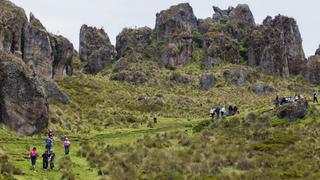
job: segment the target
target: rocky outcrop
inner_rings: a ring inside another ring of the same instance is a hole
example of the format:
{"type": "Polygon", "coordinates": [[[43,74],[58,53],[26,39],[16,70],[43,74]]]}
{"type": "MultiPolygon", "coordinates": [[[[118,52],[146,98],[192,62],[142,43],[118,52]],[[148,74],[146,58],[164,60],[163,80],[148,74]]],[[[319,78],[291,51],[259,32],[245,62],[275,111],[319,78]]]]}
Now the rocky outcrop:
{"type": "Polygon", "coordinates": [[[210,68],[216,66],[217,66],[223,63],[230,63],[237,64],[239,63],[241,58],[239,49],[239,45],[236,40],[230,38],[222,33],[214,32],[210,32],[208,33],[207,33],[204,39],[203,48],[205,49],[207,57],[206,58],[203,63],[206,68],[210,68]]]}
{"type": "Polygon", "coordinates": [[[260,78],[259,77],[259,76],[256,72],[252,72],[249,68],[245,67],[235,67],[224,71],[223,74],[223,78],[224,76],[225,81],[239,86],[243,86],[244,85],[248,82],[253,82],[260,78]]]}
{"type": "Polygon", "coordinates": [[[69,99],[67,95],[63,92],[60,89],[53,81],[49,80],[43,80],[41,81],[43,85],[44,91],[48,100],[52,100],[51,99],[64,104],[68,104],[69,103],[69,99]]]}
{"type": "Polygon", "coordinates": [[[317,50],[316,49],[315,55],[316,55],[320,56],[320,44],[317,50]]]}
{"type": "Polygon", "coordinates": [[[187,3],[183,3],[175,6],[171,6],[168,10],[164,10],[157,14],[155,31],[156,31],[158,43],[162,43],[163,45],[161,50],[161,54],[160,63],[161,64],[169,68],[174,68],[185,65],[191,62],[192,54],[192,31],[197,29],[197,19],[194,14],[191,6],[187,3]]]}
{"type": "Polygon", "coordinates": [[[53,54],[52,47],[51,47],[49,34],[43,26],[38,19],[37,20],[31,12],[30,17],[30,23],[29,23],[25,26],[24,35],[24,41],[23,58],[27,65],[32,69],[39,75],[47,79],[51,79],[53,75],[52,69],[53,59],[53,54]]]}
{"type": "Polygon", "coordinates": [[[282,106],[279,108],[277,116],[280,118],[284,119],[284,118],[289,120],[290,121],[296,121],[296,120],[304,118],[307,115],[308,111],[308,102],[304,99],[302,99],[294,103],[290,104],[286,104],[282,106]]]}
{"type": "Polygon", "coordinates": [[[86,25],[81,26],[80,35],[80,47],[79,51],[81,63],[83,68],[84,72],[88,74],[96,74],[112,63],[114,59],[115,53],[115,51],[113,45],[112,45],[108,36],[104,31],[103,29],[98,29],[94,27],[90,27],[86,25]]]}
{"type": "Polygon", "coordinates": [[[215,85],[215,78],[213,74],[209,73],[205,74],[203,74],[200,79],[200,86],[201,90],[207,91],[215,85]]]}
{"type": "Polygon", "coordinates": [[[138,71],[131,71],[123,70],[123,71],[116,73],[112,74],[112,77],[111,75],[110,80],[117,81],[123,81],[136,85],[142,84],[146,82],[147,82],[148,78],[145,73],[138,71]]]}
{"type": "Polygon", "coordinates": [[[249,88],[256,94],[259,95],[265,95],[276,92],[276,89],[274,88],[273,87],[261,82],[258,82],[254,84],[249,88]]]}
{"type": "Polygon", "coordinates": [[[62,36],[52,35],[51,33],[50,38],[51,45],[53,52],[53,57],[54,57],[52,65],[52,79],[56,80],[60,80],[64,78],[64,77],[71,76],[73,72],[72,62],[74,54],[74,50],[73,45],[69,40],[62,36]]]}
{"type": "Polygon", "coordinates": [[[320,57],[319,55],[315,55],[310,57],[309,57],[308,61],[307,61],[305,69],[303,74],[307,81],[318,84],[320,84],[320,57]]]}
{"type": "Polygon", "coordinates": [[[265,74],[280,76],[286,78],[292,75],[296,75],[302,72],[304,68],[304,63],[305,57],[302,45],[302,41],[298,26],[294,19],[279,15],[274,18],[268,17],[264,20],[263,25],[260,26],[253,30],[249,38],[249,65],[254,66],[259,66],[262,72],[267,73],[265,74]]]}
{"type": "Polygon", "coordinates": [[[0,121],[6,125],[6,126],[20,134],[29,135],[33,134],[37,132],[41,132],[48,124],[48,104],[46,99],[45,94],[41,85],[34,73],[24,63],[21,59],[9,54],[0,51],[0,121]]]}
{"type": "Polygon", "coordinates": [[[121,33],[117,36],[116,41],[117,58],[125,57],[128,53],[130,57],[131,52],[143,53],[146,48],[152,43],[152,36],[151,38],[152,33],[152,29],[147,27],[142,27],[144,28],[132,29],[124,28],[121,33]]]}
{"type": "Polygon", "coordinates": [[[0,0],[0,50],[3,50],[7,52],[13,52],[11,53],[19,52],[19,54],[21,54],[23,50],[23,36],[24,28],[25,26],[28,22],[27,18],[23,9],[16,6],[14,4],[7,0],[0,0]]]}

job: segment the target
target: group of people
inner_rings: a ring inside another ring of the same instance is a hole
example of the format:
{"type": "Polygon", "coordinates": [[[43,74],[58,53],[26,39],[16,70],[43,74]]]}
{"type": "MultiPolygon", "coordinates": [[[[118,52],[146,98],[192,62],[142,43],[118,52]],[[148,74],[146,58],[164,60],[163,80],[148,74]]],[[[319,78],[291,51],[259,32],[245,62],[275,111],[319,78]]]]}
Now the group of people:
{"type": "Polygon", "coordinates": [[[240,113],[238,108],[237,106],[233,106],[231,104],[228,108],[228,110],[227,112],[225,107],[219,108],[221,107],[213,108],[210,110],[210,115],[212,119],[214,119],[216,115],[219,119],[220,115],[222,117],[227,115],[229,116],[233,116],[240,113]]]}
{"type": "MultiPolygon", "coordinates": [[[[42,155],[43,161],[43,169],[48,169],[49,165],[51,170],[54,169],[54,165],[55,153],[54,153],[52,148],[53,146],[54,134],[53,130],[49,130],[45,141],[45,151],[42,155]]],[[[36,162],[39,155],[38,154],[36,147],[34,147],[29,154],[31,161],[32,169],[35,170],[36,166],[36,162]]],[[[65,155],[68,155],[70,150],[70,146],[71,144],[68,138],[65,135],[63,144],[65,152],[65,155]]]]}
{"type": "MultiPolygon", "coordinates": [[[[279,96],[276,96],[275,103],[277,109],[281,106],[279,105],[291,104],[305,98],[303,95],[296,95],[293,97],[282,97],[280,100],[279,96]]],[[[313,103],[318,103],[318,93],[315,89],[314,91],[313,89],[312,94],[313,103]]]]}

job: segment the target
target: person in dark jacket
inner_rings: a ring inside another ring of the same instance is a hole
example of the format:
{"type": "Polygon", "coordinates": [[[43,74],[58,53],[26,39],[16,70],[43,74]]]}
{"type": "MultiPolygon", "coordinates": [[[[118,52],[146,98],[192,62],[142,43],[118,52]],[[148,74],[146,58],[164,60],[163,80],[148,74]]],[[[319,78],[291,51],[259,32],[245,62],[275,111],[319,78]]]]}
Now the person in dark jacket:
{"type": "Polygon", "coordinates": [[[280,105],[280,101],[278,96],[276,96],[275,105],[276,105],[276,109],[278,109],[280,105]]]}
{"type": "Polygon", "coordinates": [[[50,163],[50,169],[52,170],[54,167],[54,163],[55,153],[52,151],[50,151],[49,159],[50,163]]]}
{"type": "Polygon", "coordinates": [[[49,152],[46,150],[44,154],[42,154],[43,162],[43,169],[47,169],[48,168],[49,156],[49,152]]]}
{"type": "Polygon", "coordinates": [[[234,114],[234,110],[232,106],[230,105],[228,109],[228,112],[229,116],[233,116],[234,114]]]}

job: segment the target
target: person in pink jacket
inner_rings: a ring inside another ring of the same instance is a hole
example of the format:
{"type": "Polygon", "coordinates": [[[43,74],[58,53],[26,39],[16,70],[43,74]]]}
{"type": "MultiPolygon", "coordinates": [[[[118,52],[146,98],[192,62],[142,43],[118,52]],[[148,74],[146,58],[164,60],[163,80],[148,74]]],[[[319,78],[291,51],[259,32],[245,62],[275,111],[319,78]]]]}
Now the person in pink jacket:
{"type": "Polygon", "coordinates": [[[35,147],[31,150],[31,151],[29,155],[31,159],[32,169],[35,170],[36,166],[36,162],[38,155],[38,153],[35,147]]]}
{"type": "Polygon", "coordinates": [[[63,143],[65,150],[65,155],[68,155],[69,153],[71,143],[70,142],[68,138],[69,137],[65,137],[64,143],[63,143]]]}

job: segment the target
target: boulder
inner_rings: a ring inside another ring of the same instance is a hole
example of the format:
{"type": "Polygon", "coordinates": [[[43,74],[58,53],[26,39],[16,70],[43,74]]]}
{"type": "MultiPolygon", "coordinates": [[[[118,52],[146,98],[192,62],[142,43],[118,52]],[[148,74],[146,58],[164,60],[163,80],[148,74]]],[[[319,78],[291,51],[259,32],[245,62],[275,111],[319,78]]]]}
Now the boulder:
{"type": "Polygon", "coordinates": [[[307,100],[302,99],[292,104],[286,104],[280,107],[278,111],[277,116],[282,119],[287,119],[290,121],[296,121],[296,120],[304,118],[307,114],[308,110],[308,104],[307,100]]]}
{"type": "Polygon", "coordinates": [[[23,58],[26,64],[38,74],[47,79],[51,79],[53,74],[52,70],[53,70],[52,66],[54,58],[53,55],[52,47],[51,46],[49,34],[43,26],[38,19],[37,20],[31,12],[30,14],[30,23],[29,23],[25,26],[24,33],[24,41],[23,58]]]}
{"type": "Polygon", "coordinates": [[[207,91],[215,85],[215,78],[213,74],[209,73],[205,74],[203,74],[200,79],[200,86],[201,90],[207,91]]]}
{"type": "Polygon", "coordinates": [[[177,72],[173,72],[170,77],[170,81],[172,81],[176,83],[182,84],[186,84],[190,83],[191,80],[190,80],[189,76],[185,75],[183,75],[177,72]]]}
{"type": "Polygon", "coordinates": [[[292,75],[296,75],[302,72],[304,68],[305,58],[304,50],[303,49],[301,36],[296,22],[294,19],[279,15],[274,18],[268,17],[264,20],[263,24],[252,31],[249,37],[249,44],[248,51],[249,60],[248,64],[251,66],[259,66],[262,72],[267,73],[265,74],[280,76],[286,78],[292,75]]]}
{"type": "Polygon", "coordinates": [[[74,52],[73,44],[66,38],[60,35],[52,35],[51,33],[50,38],[51,46],[53,51],[53,55],[54,59],[52,65],[52,79],[56,80],[60,80],[64,78],[64,77],[71,76],[73,73],[72,60],[73,60],[74,52]]]}
{"type": "Polygon", "coordinates": [[[23,35],[25,25],[28,23],[28,20],[23,9],[19,7],[18,7],[11,2],[7,0],[0,0],[0,50],[3,50],[7,52],[15,53],[16,51],[21,52],[23,51],[23,35]]]}
{"type": "Polygon", "coordinates": [[[259,77],[259,75],[255,72],[250,71],[249,68],[243,67],[235,67],[224,71],[223,74],[223,78],[224,76],[225,81],[239,86],[243,86],[244,85],[248,82],[252,82],[258,79],[259,77]]]}
{"type": "Polygon", "coordinates": [[[157,14],[155,31],[156,31],[158,43],[162,43],[160,63],[161,64],[168,68],[172,68],[173,69],[178,67],[183,66],[191,62],[193,46],[192,48],[193,43],[192,38],[192,32],[197,29],[197,19],[194,14],[191,6],[187,3],[183,3],[175,6],[171,6],[168,10],[164,10],[157,14]]]}
{"type": "Polygon", "coordinates": [[[320,84],[320,57],[319,55],[316,55],[309,57],[308,61],[307,61],[305,69],[303,74],[307,81],[311,82],[312,83],[320,84]]]}
{"type": "Polygon", "coordinates": [[[222,33],[214,32],[210,32],[205,35],[203,46],[204,50],[205,49],[207,57],[205,58],[203,63],[206,68],[210,68],[216,66],[217,66],[223,63],[230,63],[237,64],[240,62],[241,58],[239,48],[239,46],[236,40],[230,38],[222,33]]]}
{"type": "Polygon", "coordinates": [[[116,41],[117,58],[125,57],[127,53],[129,56],[132,51],[137,52],[143,53],[143,52],[152,42],[152,36],[151,38],[152,33],[152,29],[148,27],[142,27],[144,28],[132,29],[124,28],[121,33],[117,36],[116,41]]]}
{"type": "Polygon", "coordinates": [[[40,132],[47,127],[48,123],[49,109],[45,94],[41,85],[37,78],[31,69],[23,63],[22,59],[21,59],[9,54],[5,53],[1,51],[0,54],[0,121],[6,125],[6,126],[20,134],[26,135],[30,135],[35,133],[40,132]]]}
{"type": "Polygon", "coordinates": [[[251,89],[255,94],[260,95],[267,95],[267,94],[276,92],[276,89],[273,87],[265,84],[261,82],[258,82],[254,84],[251,87],[251,89]]]}
{"type": "Polygon", "coordinates": [[[116,61],[113,71],[113,72],[117,72],[127,69],[129,67],[129,63],[127,59],[123,57],[121,58],[120,59],[116,61]]]}
{"type": "Polygon", "coordinates": [[[113,45],[112,45],[108,36],[103,29],[98,29],[94,27],[90,27],[86,25],[81,26],[80,35],[80,45],[79,50],[80,58],[83,69],[85,73],[90,74],[96,74],[112,63],[116,54],[113,45]]]}
{"type": "Polygon", "coordinates": [[[123,71],[116,73],[112,74],[112,77],[111,75],[110,80],[117,81],[123,81],[131,83],[135,85],[143,84],[143,83],[147,82],[148,79],[144,72],[138,71],[131,71],[123,70],[123,71]]]}

